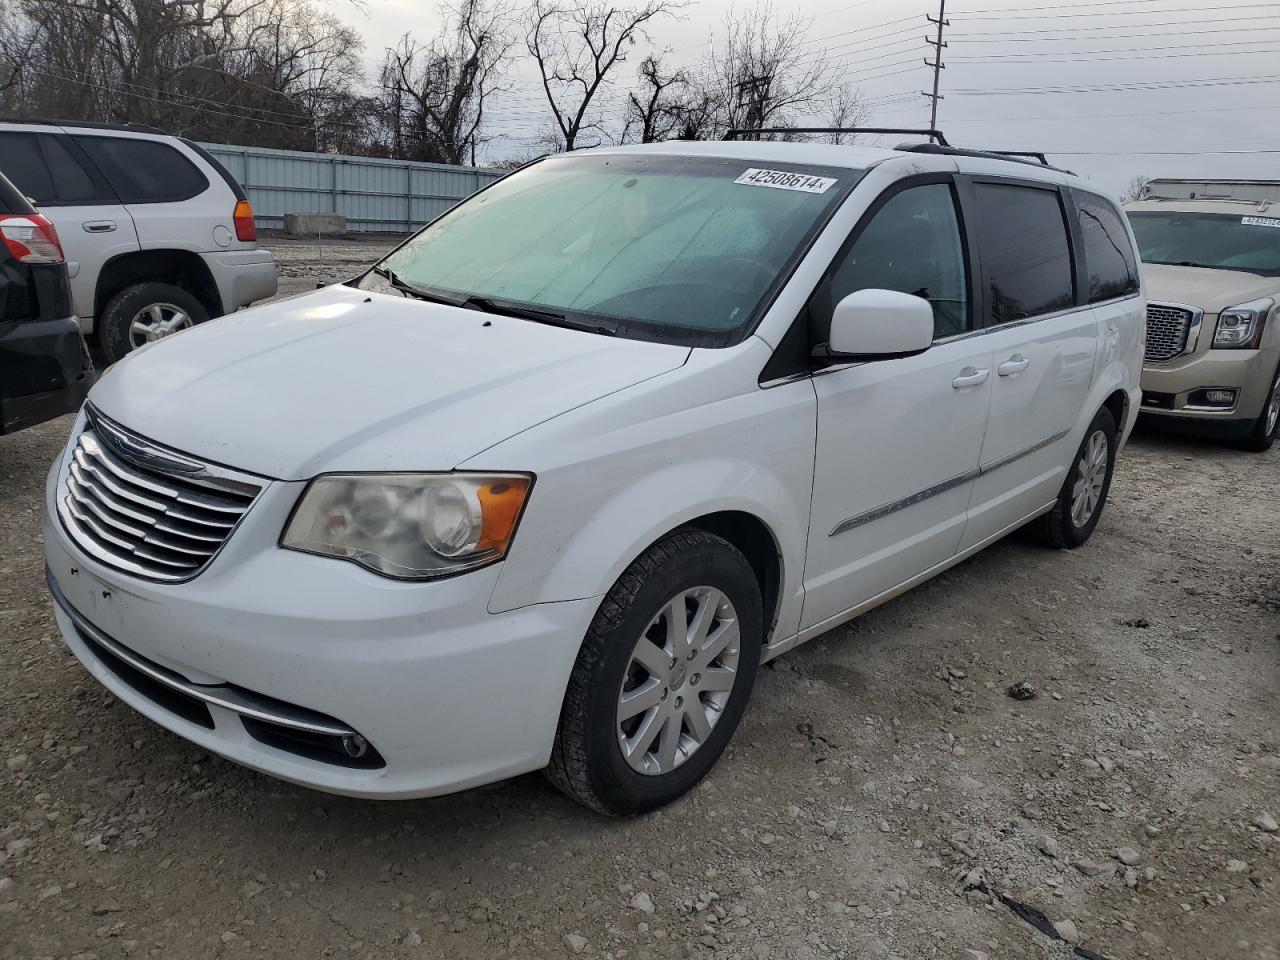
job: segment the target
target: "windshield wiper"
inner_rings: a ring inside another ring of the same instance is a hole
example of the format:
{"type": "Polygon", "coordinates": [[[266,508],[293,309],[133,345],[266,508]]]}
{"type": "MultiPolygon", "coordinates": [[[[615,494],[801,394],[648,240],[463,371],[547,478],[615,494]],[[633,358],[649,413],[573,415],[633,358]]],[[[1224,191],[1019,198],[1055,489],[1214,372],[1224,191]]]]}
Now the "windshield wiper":
{"type": "Polygon", "coordinates": [[[403,293],[421,300],[453,306],[461,306],[463,301],[436,293],[426,288],[420,287],[402,278],[390,269],[378,266],[374,266],[371,271],[386,279],[394,288],[403,293]]]}
{"type": "Polygon", "coordinates": [[[616,335],[615,331],[607,326],[582,322],[571,319],[562,313],[516,304],[506,301],[498,301],[488,297],[472,295],[465,298],[455,305],[469,307],[490,313],[520,318],[553,326],[610,336],[616,335]]]}

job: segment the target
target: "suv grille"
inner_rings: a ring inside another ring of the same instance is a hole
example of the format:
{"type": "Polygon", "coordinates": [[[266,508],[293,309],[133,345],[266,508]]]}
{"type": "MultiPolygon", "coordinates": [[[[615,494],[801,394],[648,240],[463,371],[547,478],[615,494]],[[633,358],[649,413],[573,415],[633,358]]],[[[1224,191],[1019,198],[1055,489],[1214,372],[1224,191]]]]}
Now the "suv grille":
{"type": "Polygon", "coordinates": [[[1147,329],[1146,360],[1152,362],[1161,362],[1170,360],[1185,352],[1193,315],[1191,311],[1183,308],[1149,302],[1147,309],[1147,329]]]}
{"type": "Polygon", "coordinates": [[[76,443],[66,480],[66,491],[58,503],[58,514],[71,537],[81,548],[104,564],[153,580],[175,582],[193,578],[211,561],[261,490],[262,484],[150,443],[92,413],[76,443]]]}

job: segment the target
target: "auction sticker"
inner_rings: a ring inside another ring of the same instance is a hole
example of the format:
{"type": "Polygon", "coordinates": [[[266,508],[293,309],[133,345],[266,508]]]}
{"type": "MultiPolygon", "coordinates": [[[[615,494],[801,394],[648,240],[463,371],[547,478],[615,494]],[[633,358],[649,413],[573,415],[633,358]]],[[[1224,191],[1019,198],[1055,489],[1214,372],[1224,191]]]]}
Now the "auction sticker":
{"type": "Polygon", "coordinates": [[[1280,219],[1250,216],[1246,216],[1242,218],[1242,224],[1268,227],[1275,228],[1280,228],[1280,219]]]}
{"type": "Polygon", "coordinates": [[[820,194],[824,193],[837,182],[836,178],[821,177],[787,171],[765,169],[749,168],[734,181],[734,183],[820,194]]]}

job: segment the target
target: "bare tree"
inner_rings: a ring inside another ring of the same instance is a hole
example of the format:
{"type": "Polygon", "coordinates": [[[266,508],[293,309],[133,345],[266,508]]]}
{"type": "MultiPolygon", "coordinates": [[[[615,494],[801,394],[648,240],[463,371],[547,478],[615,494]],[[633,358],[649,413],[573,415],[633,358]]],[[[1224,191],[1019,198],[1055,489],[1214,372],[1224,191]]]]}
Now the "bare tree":
{"type": "Polygon", "coordinates": [[[703,83],[719,105],[718,126],[726,128],[753,129],[794,126],[793,113],[823,107],[836,87],[836,70],[823,51],[807,49],[804,44],[813,19],[794,13],[781,16],[767,0],[760,0],[754,8],[745,11],[731,8],[725,17],[722,39],[713,42],[707,61],[703,83]]]}
{"type": "Polygon", "coordinates": [[[1120,195],[1120,199],[1122,203],[1126,203],[1140,199],[1144,196],[1151,178],[1147,176],[1139,174],[1132,177],[1127,185],[1120,195]]]}
{"type": "Polygon", "coordinates": [[[395,155],[410,159],[456,164],[475,163],[478,147],[484,142],[481,133],[487,96],[493,93],[513,43],[505,24],[505,12],[480,0],[463,0],[459,6],[446,9],[445,31],[423,47],[406,34],[396,49],[387,51],[380,80],[392,130],[392,149],[395,155]]]}
{"type": "MultiPolygon", "coordinates": [[[[830,100],[828,126],[835,128],[847,128],[865,126],[870,118],[870,110],[865,103],[859,90],[846,84],[840,84],[835,89],[830,100]]],[[[857,134],[833,133],[826,136],[829,143],[836,144],[853,143],[857,134]]]]}
{"type": "Polygon", "coordinates": [[[641,39],[647,39],[644,26],[654,18],[676,12],[682,5],[672,0],[647,0],[642,7],[621,8],[608,5],[608,0],[534,0],[526,35],[526,46],[538,67],[543,87],[563,149],[573,151],[584,132],[603,132],[602,120],[591,112],[593,103],[615,66],[624,61],[629,50],[641,39]]]}

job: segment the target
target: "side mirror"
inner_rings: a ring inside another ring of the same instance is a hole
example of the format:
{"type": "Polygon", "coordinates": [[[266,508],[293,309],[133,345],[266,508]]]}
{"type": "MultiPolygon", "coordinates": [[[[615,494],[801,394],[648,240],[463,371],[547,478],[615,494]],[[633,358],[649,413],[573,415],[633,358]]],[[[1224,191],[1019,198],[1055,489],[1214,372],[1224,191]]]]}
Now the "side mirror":
{"type": "Polygon", "coordinates": [[[934,334],[933,310],[928,301],[916,295],[881,289],[863,289],[852,293],[840,300],[833,312],[828,344],[830,353],[843,356],[861,356],[869,359],[902,356],[922,352],[931,346],[934,334]]]}

